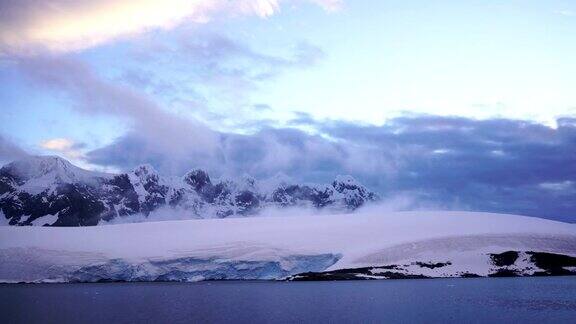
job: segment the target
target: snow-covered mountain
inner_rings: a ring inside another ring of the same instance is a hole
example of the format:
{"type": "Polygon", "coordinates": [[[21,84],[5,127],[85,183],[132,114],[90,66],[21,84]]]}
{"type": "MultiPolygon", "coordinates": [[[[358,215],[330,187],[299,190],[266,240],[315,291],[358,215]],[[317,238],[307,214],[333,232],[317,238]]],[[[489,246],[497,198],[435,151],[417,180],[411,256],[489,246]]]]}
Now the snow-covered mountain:
{"type": "Polygon", "coordinates": [[[181,178],[170,178],[161,176],[149,165],[142,165],[129,172],[120,174],[108,174],[84,170],[59,157],[51,156],[34,156],[8,164],[0,169],[0,222],[17,225],[89,226],[137,214],[147,216],[161,209],[169,208],[180,213],[186,213],[191,218],[220,218],[238,215],[253,215],[268,207],[281,207],[301,206],[326,209],[334,211],[350,211],[377,199],[377,195],[349,176],[339,176],[330,184],[324,185],[292,183],[288,180],[279,179],[261,182],[247,176],[239,180],[223,179],[213,181],[204,170],[192,170],[181,178]]]}
{"type": "Polygon", "coordinates": [[[109,281],[192,281],[214,279],[330,280],[335,279],[373,279],[451,277],[564,275],[576,274],[576,225],[536,218],[510,215],[466,212],[410,212],[390,213],[362,210],[355,214],[321,215],[313,217],[256,217],[153,222],[76,228],[0,226],[0,282],[86,282],[109,281]]]}

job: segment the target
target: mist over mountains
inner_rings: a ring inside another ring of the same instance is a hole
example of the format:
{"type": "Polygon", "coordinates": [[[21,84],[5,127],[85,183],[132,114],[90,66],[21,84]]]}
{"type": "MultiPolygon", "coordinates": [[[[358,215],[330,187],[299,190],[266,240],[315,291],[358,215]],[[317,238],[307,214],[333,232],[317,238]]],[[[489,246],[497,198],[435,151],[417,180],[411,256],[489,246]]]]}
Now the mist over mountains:
{"type": "Polygon", "coordinates": [[[212,179],[205,170],[193,169],[180,178],[161,176],[151,165],[141,165],[127,173],[111,174],[84,170],[57,156],[32,156],[9,163],[0,169],[0,205],[2,222],[13,225],[91,226],[136,215],[147,216],[161,209],[176,213],[185,213],[188,218],[219,218],[256,215],[265,208],[303,207],[341,212],[353,211],[367,203],[378,200],[378,196],[350,176],[339,176],[329,184],[299,184],[280,176],[263,181],[258,181],[248,176],[237,179],[212,179]]]}

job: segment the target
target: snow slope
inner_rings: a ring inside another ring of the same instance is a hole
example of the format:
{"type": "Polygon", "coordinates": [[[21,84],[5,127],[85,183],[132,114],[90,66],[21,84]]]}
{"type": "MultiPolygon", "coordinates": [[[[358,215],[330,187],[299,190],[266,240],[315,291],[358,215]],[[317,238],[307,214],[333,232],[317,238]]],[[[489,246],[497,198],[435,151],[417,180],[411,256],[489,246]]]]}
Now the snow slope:
{"type": "MultiPolygon", "coordinates": [[[[342,269],[391,265],[403,265],[403,273],[440,277],[459,276],[466,272],[486,276],[495,270],[488,254],[509,251],[537,251],[576,256],[576,225],[535,218],[511,215],[464,212],[408,212],[386,213],[365,211],[354,214],[299,217],[263,217],[172,221],[73,228],[29,227],[0,227],[0,281],[7,282],[130,280],[175,280],[192,281],[206,279],[280,279],[306,272],[318,272],[342,269]],[[417,262],[441,262],[450,264],[435,268],[418,266],[417,262]]],[[[511,267],[522,267],[522,274],[530,274],[539,269],[524,257],[511,267]]]]}
{"type": "Polygon", "coordinates": [[[20,187],[21,190],[33,195],[38,194],[44,191],[54,192],[59,184],[66,183],[97,183],[100,178],[106,179],[112,177],[112,175],[104,173],[85,170],[75,166],[69,162],[57,156],[30,156],[24,159],[16,161],[5,166],[6,170],[10,170],[18,178],[22,180],[20,187]]]}

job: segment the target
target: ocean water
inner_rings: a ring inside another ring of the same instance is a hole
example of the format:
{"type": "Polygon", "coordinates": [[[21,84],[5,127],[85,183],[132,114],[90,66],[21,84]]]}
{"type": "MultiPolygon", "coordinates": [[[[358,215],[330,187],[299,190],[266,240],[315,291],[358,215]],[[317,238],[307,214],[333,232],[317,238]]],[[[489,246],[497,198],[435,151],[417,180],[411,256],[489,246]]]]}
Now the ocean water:
{"type": "Polygon", "coordinates": [[[576,277],[548,277],[544,278],[499,278],[366,281],[316,282],[241,282],[161,283],[131,283],[0,285],[0,323],[288,323],[380,323],[391,322],[414,323],[479,323],[496,322],[519,323],[576,323],[576,277]]]}

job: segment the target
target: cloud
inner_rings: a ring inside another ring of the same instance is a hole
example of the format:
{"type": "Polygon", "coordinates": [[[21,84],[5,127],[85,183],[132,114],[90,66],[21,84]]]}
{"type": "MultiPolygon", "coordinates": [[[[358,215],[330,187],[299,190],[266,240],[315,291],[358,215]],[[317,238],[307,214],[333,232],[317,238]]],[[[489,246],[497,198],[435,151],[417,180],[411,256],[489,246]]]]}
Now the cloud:
{"type": "MultiPolygon", "coordinates": [[[[314,135],[294,128],[272,128],[265,126],[258,132],[247,135],[220,133],[218,153],[209,158],[200,158],[190,153],[179,172],[200,166],[218,174],[241,174],[245,172],[263,179],[281,172],[300,181],[321,182],[331,181],[336,174],[351,174],[386,197],[405,196],[416,202],[413,206],[515,213],[573,221],[576,206],[576,119],[567,118],[559,119],[556,128],[521,120],[496,119],[484,120],[431,116],[398,117],[381,126],[366,125],[337,121],[315,121],[305,117],[306,125],[312,125],[320,135],[314,135]]],[[[89,153],[88,158],[94,163],[108,164],[128,169],[144,161],[162,168],[173,159],[169,150],[157,149],[152,156],[142,151],[145,142],[137,133],[119,138],[115,143],[89,153]]]]}
{"type": "MultiPolygon", "coordinates": [[[[191,62],[202,65],[205,69],[212,73],[216,72],[218,76],[238,73],[239,68],[246,65],[259,68],[262,71],[254,71],[252,78],[265,78],[282,68],[293,67],[307,67],[315,64],[325,56],[324,52],[319,48],[311,44],[304,42],[300,42],[294,47],[290,56],[268,55],[255,50],[245,44],[226,36],[215,33],[196,33],[191,37],[180,40],[178,48],[170,53],[177,56],[182,61],[191,62]]],[[[164,55],[167,53],[159,53],[164,55]]]]}
{"type": "Polygon", "coordinates": [[[556,13],[556,14],[568,17],[572,17],[576,16],[576,12],[575,12],[571,10],[557,10],[553,12],[556,13]]]}
{"type": "Polygon", "coordinates": [[[17,145],[10,140],[0,134],[0,162],[2,164],[28,156],[27,152],[23,150],[17,145]]]}
{"type": "Polygon", "coordinates": [[[330,136],[340,141],[373,145],[383,154],[389,153],[397,170],[386,182],[385,191],[419,190],[429,200],[448,203],[453,202],[464,208],[563,218],[574,221],[573,212],[576,208],[574,201],[575,189],[571,184],[576,179],[576,134],[575,119],[569,118],[558,119],[556,128],[528,121],[501,119],[480,120],[431,116],[397,118],[382,126],[369,126],[338,122],[327,125],[318,125],[330,136]],[[550,183],[556,184],[554,188],[563,190],[550,190],[550,183]]]}
{"type": "MultiPolygon", "coordinates": [[[[292,55],[268,55],[259,52],[242,43],[218,34],[198,33],[193,37],[178,44],[176,49],[168,53],[164,52],[157,58],[149,58],[143,68],[123,75],[121,80],[110,80],[101,76],[87,64],[73,57],[58,55],[42,55],[15,58],[15,64],[19,72],[35,85],[64,95],[72,100],[74,109],[88,115],[107,115],[129,122],[129,127],[125,135],[116,142],[132,148],[137,142],[139,148],[132,157],[126,152],[123,165],[142,160],[146,157],[158,162],[167,151],[174,158],[161,162],[166,169],[181,169],[177,164],[194,157],[193,161],[209,161],[222,157],[222,136],[189,115],[171,113],[159,106],[143,88],[151,81],[169,88],[174,97],[180,90],[187,95],[171,101],[180,104],[185,100],[187,106],[193,105],[196,114],[205,117],[211,114],[221,120],[226,117],[215,113],[215,108],[200,98],[189,98],[189,89],[180,89],[178,83],[206,88],[221,101],[230,93],[236,122],[239,117],[242,102],[239,98],[259,80],[272,77],[288,68],[306,67],[315,63],[324,53],[310,44],[302,43],[295,45],[292,55]],[[172,74],[170,80],[163,80],[162,75],[146,69],[146,66],[158,66],[167,54],[172,58],[170,64],[181,64],[183,73],[193,82],[174,82],[172,74]]],[[[43,143],[44,147],[73,158],[80,157],[80,151],[63,146],[72,145],[61,138],[55,141],[43,143]]],[[[244,104],[250,111],[271,109],[261,104],[256,106],[244,104]]],[[[99,161],[102,154],[92,154],[92,159],[99,161]]]]}
{"type": "MultiPolygon", "coordinates": [[[[215,174],[233,176],[245,173],[264,178],[273,176],[280,172],[298,176],[301,179],[305,178],[309,181],[319,181],[329,178],[336,172],[342,170],[339,160],[344,159],[337,144],[327,142],[319,136],[312,136],[295,129],[279,129],[267,128],[251,135],[246,135],[230,133],[218,133],[219,138],[217,147],[212,154],[199,154],[192,151],[175,156],[174,152],[169,148],[164,146],[152,145],[146,136],[137,132],[130,132],[119,138],[112,144],[86,153],[89,163],[112,166],[122,169],[130,169],[142,163],[152,164],[162,172],[171,174],[180,175],[194,167],[201,167],[215,174]]],[[[183,137],[181,141],[193,140],[183,137]]]]}
{"type": "Polygon", "coordinates": [[[558,118],[556,127],[521,120],[499,119],[478,120],[465,118],[430,116],[408,116],[393,119],[379,126],[327,120],[319,121],[301,112],[289,123],[291,127],[275,128],[266,123],[252,125],[253,133],[243,134],[217,131],[196,120],[164,110],[146,94],[128,86],[111,82],[100,76],[86,64],[67,57],[37,57],[19,59],[19,69],[36,84],[60,92],[73,99],[75,110],[88,115],[103,114],[127,120],[131,127],[111,144],[85,153],[86,163],[128,169],[142,163],[150,163],[164,173],[181,174],[194,167],[202,167],[218,175],[235,175],[246,173],[262,178],[284,173],[300,181],[321,182],[331,181],[336,174],[351,174],[386,197],[401,195],[412,197],[420,204],[452,208],[516,213],[567,220],[573,220],[573,213],[576,208],[576,154],[576,118],[558,118]],[[293,126],[313,130],[308,133],[293,126]]]}
{"type": "MultiPolygon", "coordinates": [[[[0,53],[32,54],[48,50],[54,52],[66,52],[87,49],[120,38],[139,34],[156,29],[164,30],[171,29],[183,23],[205,23],[215,16],[255,15],[262,17],[271,16],[280,10],[281,0],[197,0],[193,1],[187,0],[98,0],[6,0],[0,2],[0,53]]],[[[339,8],[339,1],[329,0],[314,0],[312,1],[330,11],[339,8]]]]}
{"type": "Polygon", "coordinates": [[[342,9],[343,5],[343,1],[339,0],[312,0],[313,3],[315,3],[323,8],[328,11],[338,11],[342,9]]]}
{"type": "MultiPolygon", "coordinates": [[[[138,71],[131,70],[126,73],[124,80],[136,86],[149,85],[169,96],[189,98],[191,92],[197,101],[208,101],[215,98],[219,101],[228,101],[236,110],[248,92],[257,89],[259,84],[272,79],[287,71],[310,68],[322,61],[326,55],[322,49],[308,42],[300,41],[286,49],[281,49],[272,55],[255,49],[244,42],[221,33],[195,30],[182,33],[176,40],[159,37],[151,37],[144,45],[136,46],[129,60],[138,62],[138,71]]],[[[245,102],[244,106],[252,106],[245,102]]]]}
{"type": "Polygon", "coordinates": [[[246,42],[220,32],[196,29],[192,31],[186,30],[171,38],[150,36],[146,42],[135,44],[124,59],[130,62],[129,67],[122,66],[117,69],[124,70],[116,81],[159,97],[169,104],[172,108],[192,113],[201,120],[222,124],[225,127],[252,122],[255,112],[263,115],[272,108],[262,103],[254,104],[252,95],[264,84],[272,82],[277,78],[287,73],[293,73],[316,66],[326,57],[324,51],[315,45],[302,41],[296,42],[291,46],[265,51],[255,48],[246,42]],[[233,120],[228,116],[234,116],[233,120]]]}
{"type": "Polygon", "coordinates": [[[40,143],[40,147],[44,149],[52,151],[57,153],[67,158],[75,160],[81,158],[83,154],[81,150],[85,145],[77,143],[70,139],[66,138],[55,138],[51,139],[45,140],[40,143]]]}
{"type": "Polygon", "coordinates": [[[193,119],[169,113],[162,109],[147,95],[132,88],[110,82],[100,77],[87,65],[79,61],[64,57],[43,57],[37,57],[20,59],[18,63],[21,72],[36,85],[62,93],[71,98],[75,104],[71,106],[81,113],[89,115],[106,115],[125,120],[130,123],[130,131],[140,134],[150,151],[161,148],[174,154],[174,159],[178,160],[187,154],[210,155],[217,146],[217,139],[216,133],[201,123],[193,119]]]}

